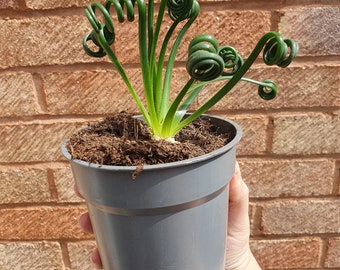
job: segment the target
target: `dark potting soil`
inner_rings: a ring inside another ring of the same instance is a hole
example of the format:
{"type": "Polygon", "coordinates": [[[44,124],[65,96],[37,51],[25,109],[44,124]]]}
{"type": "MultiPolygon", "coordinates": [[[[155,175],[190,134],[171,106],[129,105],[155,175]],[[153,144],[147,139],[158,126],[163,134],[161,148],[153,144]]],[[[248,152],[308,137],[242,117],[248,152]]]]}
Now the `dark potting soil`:
{"type": "Polygon", "coordinates": [[[98,123],[92,124],[76,133],[71,137],[67,146],[68,150],[71,154],[72,158],[102,165],[133,166],[139,166],[166,163],[183,160],[199,156],[213,151],[223,146],[229,142],[228,134],[221,134],[216,126],[206,119],[199,119],[190,124],[180,131],[175,137],[176,143],[171,142],[164,140],[153,140],[146,124],[141,120],[134,118],[130,113],[122,112],[114,116],[109,117],[98,123]]]}

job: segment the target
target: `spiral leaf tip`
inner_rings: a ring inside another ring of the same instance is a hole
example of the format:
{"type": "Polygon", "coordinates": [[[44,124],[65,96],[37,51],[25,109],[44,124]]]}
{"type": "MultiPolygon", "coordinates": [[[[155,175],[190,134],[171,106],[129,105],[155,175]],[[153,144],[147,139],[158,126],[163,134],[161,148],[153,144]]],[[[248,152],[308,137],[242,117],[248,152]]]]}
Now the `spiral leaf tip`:
{"type": "Polygon", "coordinates": [[[281,36],[277,33],[273,32],[270,32],[264,35],[263,39],[268,40],[266,44],[263,51],[263,56],[264,62],[268,65],[276,65],[283,68],[288,66],[296,56],[298,51],[298,46],[296,42],[290,39],[283,40],[281,36]]]}
{"type": "Polygon", "coordinates": [[[277,85],[271,80],[265,80],[264,82],[264,86],[263,84],[259,85],[258,89],[258,93],[261,98],[265,100],[270,100],[275,98],[277,94],[277,85]]]}
{"type": "Polygon", "coordinates": [[[196,36],[189,45],[188,53],[189,53],[187,64],[187,71],[191,77],[199,81],[209,81],[214,79],[220,76],[223,72],[225,66],[223,58],[218,54],[218,42],[213,36],[205,34],[196,36]]]}
{"type": "Polygon", "coordinates": [[[198,16],[199,12],[199,5],[197,1],[195,0],[168,0],[167,3],[168,10],[169,16],[173,21],[182,21],[189,18],[196,17],[198,16]]]}

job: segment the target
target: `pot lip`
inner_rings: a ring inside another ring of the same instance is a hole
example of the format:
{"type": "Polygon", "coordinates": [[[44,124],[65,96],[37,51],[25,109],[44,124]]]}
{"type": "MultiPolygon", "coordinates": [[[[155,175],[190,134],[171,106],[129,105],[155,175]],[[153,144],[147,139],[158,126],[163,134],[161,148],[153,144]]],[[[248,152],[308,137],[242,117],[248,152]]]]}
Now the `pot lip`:
{"type": "MultiPolygon", "coordinates": [[[[240,140],[242,136],[242,130],[240,126],[233,121],[219,116],[203,114],[202,117],[206,117],[213,118],[227,122],[235,128],[236,132],[235,136],[229,143],[222,147],[209,153],[196,157],[180,161],[173,162],[161,164],[149,165],[143,165],[143,171],[147,170],[164,169],[183,166],[189,165],[213,158],[222,154],[228,151],[234,147],[240,140]]],[[[82,160],[76,159],[72,159],[71,155],[67,149],[66,145],[69,140],[70,139],[66,139],[63,143],[61,147],[62,153],[66,159],[81,166],[88,167],[101,170],[118,171],[135,171],[139,166],[125,166],[105,165],[90,163],[82,160]]]]}

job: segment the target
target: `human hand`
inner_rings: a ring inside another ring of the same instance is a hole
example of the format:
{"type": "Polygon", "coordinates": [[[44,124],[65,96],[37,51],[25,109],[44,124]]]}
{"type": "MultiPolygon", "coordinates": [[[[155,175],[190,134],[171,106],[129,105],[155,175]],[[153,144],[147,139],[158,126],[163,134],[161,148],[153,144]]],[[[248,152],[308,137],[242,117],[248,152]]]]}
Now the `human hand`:
{"type": "Polygon", "coordinates": [[[229,200],[228,223],[227,240],[226,259],[226,270],[261,270],[251,251],[249,246],[250,224],[248,211],[249,207],[249,190],[242,178],[240,170],[239,164],[236,162],[234,175],[229,185],[229,200]]]}
{"type": "MultiPolygon", "coordinates": [[[[227,247],[226,254],[227,258],[226,265],[226,270],[261,270],[252,253],[249,246],[249,240],[250,230],[248,210],[249,206],[249,191],[247,186],[243,181],[238,163],[236,163],[234,175],[229,186],[229,209],[228,220],[227,243],[227,247]]],[[[85,213],[79,217],[79,226],[86,232],[93,233],[93,230],[90,218],[88,213],[85,213]]],[[[98,249],[97,248],[92,252],[91,260],[98,269],[103,269],[98,249]]],[[[82,197],[79,193],[75,186],[75,192],[78,196],[82,197]]]]}
{"type": "MultiPolygon", "coordinates": [[[[83,231],[94,234],[93,233],[93,229],[88,211],[79,217],[78,221],[80,226],[83,231]]],[[[103,268],[99,252],[98,248],[95,248],[92,253],[91,258],[92,263],[94,264],[97,269],[103,269],[103,268]]],[[[75,194],[82,198],[84,197],[79,193],[79,192],[75,184],[74,188],[75,194]]]]}

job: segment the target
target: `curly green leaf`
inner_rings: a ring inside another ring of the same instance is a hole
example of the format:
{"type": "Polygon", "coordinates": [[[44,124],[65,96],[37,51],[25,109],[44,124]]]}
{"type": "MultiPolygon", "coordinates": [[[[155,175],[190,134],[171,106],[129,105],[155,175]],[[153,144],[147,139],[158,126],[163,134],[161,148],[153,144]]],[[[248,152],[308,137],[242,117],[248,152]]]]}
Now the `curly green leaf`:
{"type": "MultiPolygon", "coordinates": [[[[124,11],[124,6],[126,10],[126,16],[128,21],[134,21],[134,7],[137,0],[108,0],[105,4],[105,6],[97,2],[94,3],[88,6],[85,11],[85,14],[93,29],[90,33],[85,36],[83,40],[83,45],[85,52],[89,55],[93,57],[102,57],[106,55],[105,51],[104,51],[99,43],[98,39],[98,35],[102,29],[103,29],[106,42],[108,45],[112,45],[115,39],[115,28],[113,20],[110,13],[111,7],[112,6],[114,7],[118,20],[121,24],[125,20],[124,11]],[[97,49],[96,51],[92,49],[87,45],[91,40],[97,49]],[[103,18],[103,22],[99,21],[99,18],[103,18]],[[100,14],[97,15],[98,11],[100,14]]],[[[143,1],[138,1],[139,5],[139,8],[141,8],[145,5],[143,1]]]]}
{"type": "Polygon", "coordinates": [[[276,65],[283,68],[288,66],[295,57],[297,53],[298,49],[298,45],[292,39],[287,39],[283,40],[281,36],[274,32],[270,32],[265,35],[263,39],[268,39],[265,46],[263,50],[263,61],[268,65],[276,65]]]}
{"type": "Polygon", "coordinates": [[[189,56],[187,62],[186,68],[191,77],[199,81],[209,81],[214,79],[220,76],[224,70],[225,64],[223,59],[218,53],[218,42],[213,36],[204,34],[195,37],[191,42],[188,50],[189,56]]]}
{"type": "MultiPolygon", "coordinates": [[[[280,67],[287,67],[295,57],[298,51],[298,45],[293,40],[287,39],[283,40],[279,34],[275,32],[268,32],[261,38],[248,58],[227,83],[200,107],[178,125],[174,131],[175,134],[185,126],[196,119],[212,107],[224,97],[243,77],[255,61],[256,59],[263,49],[264,61],[267,65],[277,65],[280,67]]],[[[259,93],[262,98],[267,99],[273,98],[277,93],[276,86],[270,80],[264,88],[259,87],[259,93]]]]}
{"type": "Polygon", "coordinates": [[[263,84],[259,84],[258,89],[258,93],[261,98],[265,100],[270,100],[275,98],[277,94],[277,86],[274,81],[268,79],[266,80],[265,80],[263,84]]]}
{"type": "Polygon", "coordinates": [[[182,1],[176,0],[168,0],[167,3],[168,10],[169,16],[173,21],[180,21],[184,20],[193,16],[194,8],[194,2],[196,2],[196,0],[180,0],[182,1]]]}
{"type": "Polygon", "coordinates": [[[218,53],[223,59],[224,63],[224,66],[225,70],[222,75],[225,76],[232,75],[236,73],[243,64],[244,63],[242,58],[236,50],[236,49],[230,46],[224,46],[219,48],[218,53]]]}
{"type": "MultiPolygon", "coordinates": [[[[127,19],[131,22],[134,18],[134,7],[137,2],[138,7],[139,23],[139,48],[142,67],[142,72],[145,89],[150,89],[149,73],[148,52],[146,36],[146,5],[144,0],[107,0],[105,6],[97,2],[94,3],[87,7],[85,14],[92,27],[92,31],[83,38],[83,45],[85,52],[94,57],[102,57],[107,55],[116,68],[119,73],[126,84],[145,120],[151,127],[151,122],[156,120],[150,117],[148,112],[145,108],[133,87],[123,67],[110,46],[112,45],[115,39],[115,27],[110,12],[112,5],[115,9],[119,22],[124,22],[124,7],[126,7],[127,13],[127,19]],[[96,49],[91,48],[87,45],[91,40],[96,49]],[[103,19],[101,22],[99,18],[103,19]]],[[[149,98],[149,103],[151,103],[149,98]]]]}

